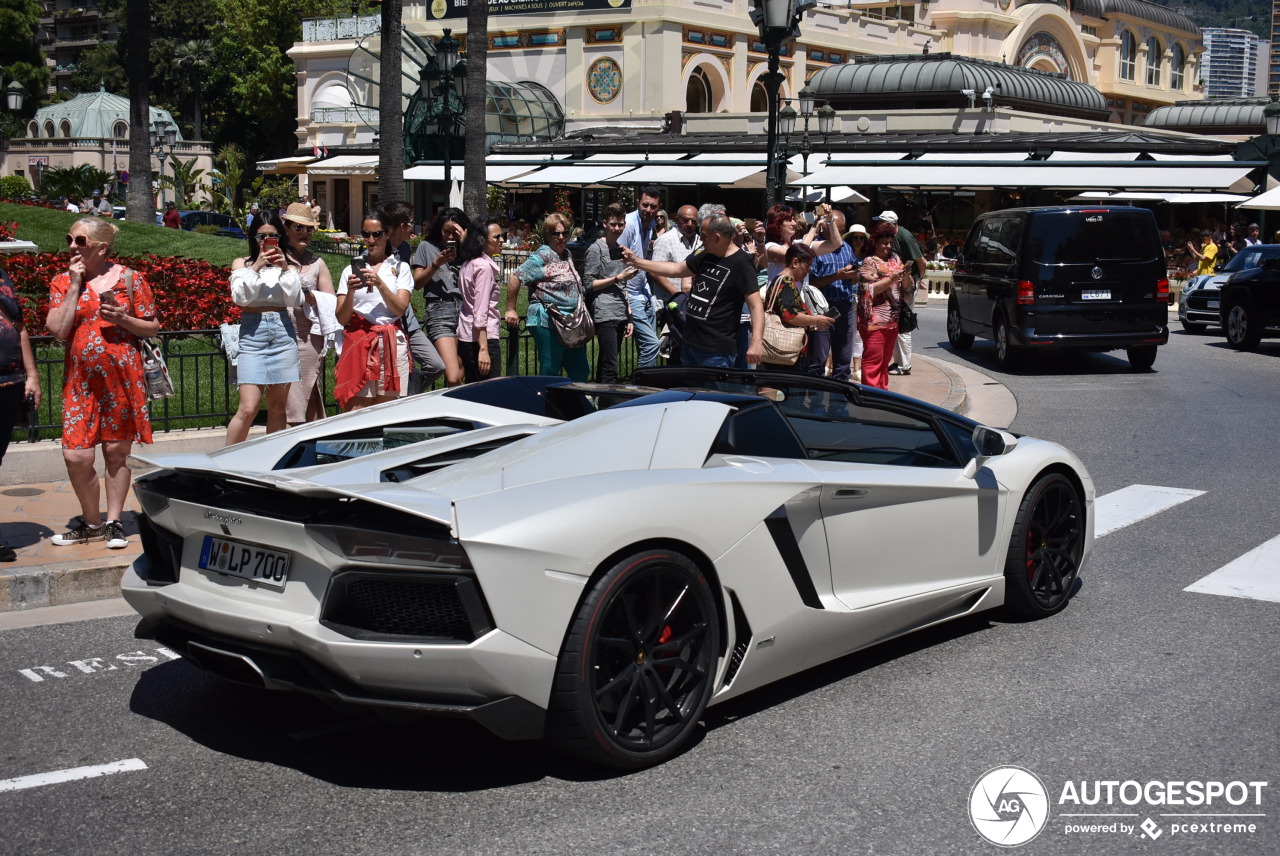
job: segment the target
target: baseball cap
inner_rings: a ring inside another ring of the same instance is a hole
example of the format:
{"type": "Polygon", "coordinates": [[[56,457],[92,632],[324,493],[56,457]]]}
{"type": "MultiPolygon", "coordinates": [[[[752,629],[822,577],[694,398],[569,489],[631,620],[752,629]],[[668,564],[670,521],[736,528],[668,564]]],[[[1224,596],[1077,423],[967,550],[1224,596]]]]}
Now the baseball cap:
{"type": "Polygon", "coordinates": [[[92,197],[100,197],[101,195],[101,191],[96,189],[92,192],[92,197]]]}
{"type": "Polygon", "coordinates": [[[896,224],[898,223],[899,219],[898,215],[892,210],[885,210],[873,220],[896,224]]]}

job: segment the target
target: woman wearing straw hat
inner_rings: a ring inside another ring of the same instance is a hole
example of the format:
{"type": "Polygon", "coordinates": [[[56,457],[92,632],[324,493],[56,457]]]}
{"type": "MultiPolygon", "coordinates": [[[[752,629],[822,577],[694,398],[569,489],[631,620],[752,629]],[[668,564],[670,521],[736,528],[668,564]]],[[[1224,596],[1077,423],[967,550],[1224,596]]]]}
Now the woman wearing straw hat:
{"type": "MultiPolygon", "coordinates": [[[[299,381],[290,386],[286,411],[286,421],[289,427],[320,419],[326,416],[319,383],[321,367],[326,346],[319,322],[311,319],[319,311],[315,293],[335,294],[330,272],[322,259],[308,248],[318,224],[310,205],[298,201],[289,205],[282,218],[285,228],[282,246],[291,266],[297,267],[305,299],[302,306],[292,310],[299,353],[299,381]]],[[[327,300],[330,313],[336,308],[336,296],[327,300]]]]}

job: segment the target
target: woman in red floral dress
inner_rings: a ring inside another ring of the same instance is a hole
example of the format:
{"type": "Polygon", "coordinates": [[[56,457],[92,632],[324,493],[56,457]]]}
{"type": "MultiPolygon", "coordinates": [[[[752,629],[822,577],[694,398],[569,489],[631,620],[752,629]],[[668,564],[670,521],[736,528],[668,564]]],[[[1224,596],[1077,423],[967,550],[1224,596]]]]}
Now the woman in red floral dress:
{"type": "Polygon", "coordinates": [[[63,455],[82,513],[80,523],[51,541],[60,546],[104,540],[110,548],[123,548],[127,543],[120,520],[130,484],[130,473],[126,464],[133,442],[151,443],[152,435],[147,408],[148,398],[138,339],[154,336],[159,329],[153,295],[143,276],[132,271],[132,300],[127,268],[109,260],[118,228],[94,216],[76,220],[67,236],[70,255],[69,270],[55,277],[50,286],[50,310],[45,324],[53,335],[66,343],[63,397],[63,455]],[[103,447],[107,505],[107,521],[102,522],[95,448],[103,447]]]}

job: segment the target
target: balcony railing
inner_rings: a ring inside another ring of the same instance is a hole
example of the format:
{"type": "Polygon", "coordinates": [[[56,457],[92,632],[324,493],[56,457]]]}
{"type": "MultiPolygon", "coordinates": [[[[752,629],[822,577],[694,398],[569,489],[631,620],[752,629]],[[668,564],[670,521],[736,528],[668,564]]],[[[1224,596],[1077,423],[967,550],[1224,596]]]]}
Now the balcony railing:
{"type": "Polygon", "coordinates": [[[311,110],[311,119],[312,123],[333,124],[364,124],[375,126],[379,123],[379,112],[377,108],[354,107],[316,107],[311,110]]]}
{"type": "Polygon", "coordinates": [[[341,18],[320,18],[303,20],[302,41],[307,43],[322,42],[361,38],[379,31],[381,22],[379,14],[341,18]]]}

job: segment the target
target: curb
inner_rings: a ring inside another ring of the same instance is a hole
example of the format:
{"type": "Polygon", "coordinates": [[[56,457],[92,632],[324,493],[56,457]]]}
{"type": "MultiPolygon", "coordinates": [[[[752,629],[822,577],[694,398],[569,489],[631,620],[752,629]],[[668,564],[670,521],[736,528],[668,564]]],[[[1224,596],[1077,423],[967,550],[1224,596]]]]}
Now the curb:
{"type": "Polygon", "coordinates": [[[91,560],[53,564],[17,569],[10,573],[0,574],[0,613],[101,600],[120,597],[120,579],[136,557],[131,556],[126,559],[106,563],[91,560]]]}
{"type": "Polygon", "coordinates": [[[938,406],[961,415],[967,415],[969,398],[966,386],[959,374],[955,371],[944,361],[917,354],[914,358],[926,361],[936,368],[947,378],[949,389],[947,396],[938,406]]]}

